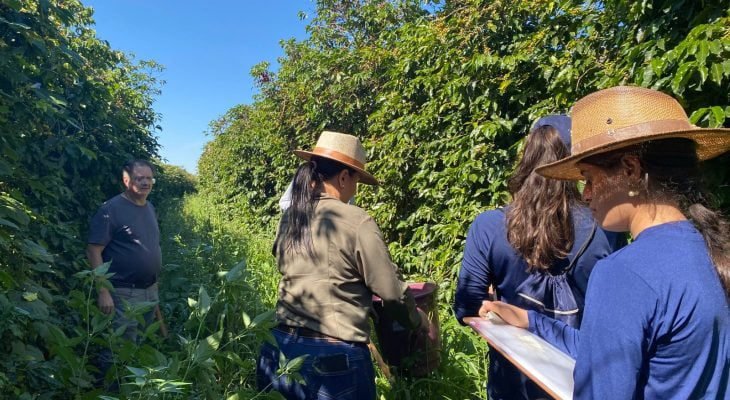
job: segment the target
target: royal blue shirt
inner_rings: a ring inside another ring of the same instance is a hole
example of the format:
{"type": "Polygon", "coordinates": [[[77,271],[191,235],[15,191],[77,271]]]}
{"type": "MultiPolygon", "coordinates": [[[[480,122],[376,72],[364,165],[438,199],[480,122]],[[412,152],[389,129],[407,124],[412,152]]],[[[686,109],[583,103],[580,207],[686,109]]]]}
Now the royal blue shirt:
{"type": "Polygon", "coordinates": [[[702,236],[689,221],[682,221],[655,226],[644,230],[631,244],[597,263],[590,280],[580,332],[560,322],[529,311],[529,329],[576,358],[574,398],[579,399],[697,399],[730,399],[730,313],[728,302],[702,236]]]}
{"type": "MultiPolygon", "coordinates": [[[[496,288],[498,299],[506,303],[523,305],[516,290],[529,276],[527,263],[511,246],[507,238],[505,215],[502,210],[492,210],[480,214],[471,225],[468,233],[453,308],[457,318],[461,324],[464,317],[477,316],[482,301],[487,299],[488,287],[493,284],[496,288]]],[[[490,349],[490,366],[488,381],[488,390],[490,399],[534,398],[547,396],[543,392],[499,353],[490,349]]],[[[624,236],[607,233],[599,228],[595,232],[590,243],[575,265],[568,273],[568,278],[575,297],[581,305],[587,288],[589,276],[597,260],[606,256],[625,243],[624,236]]],[[[594,225],[594,221],[588,209],[584,207],[573,207],[572,213],[575,235],[574,244],[567,259],[556,262],[552,269],[556,271],[564,270],[590,235],[594,225]]]]}

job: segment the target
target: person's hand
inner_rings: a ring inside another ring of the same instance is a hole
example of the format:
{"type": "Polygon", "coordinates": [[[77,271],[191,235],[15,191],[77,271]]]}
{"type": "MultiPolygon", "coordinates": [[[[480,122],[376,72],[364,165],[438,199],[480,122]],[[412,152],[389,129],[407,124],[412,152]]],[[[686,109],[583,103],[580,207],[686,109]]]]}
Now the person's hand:
{"type": "Polygon", "coordinates": [[[97,303],[98,301],[98,306],[102,313],[107,314],[111,314],[114,310],[114,302],[107,288],[99,288],[98,292],[98,296],[97,303]]]}
{"type": "Polygon", "coordinates": [[[527,310],[499,301],[488,301],[484,300],[479,310],[479,316],[482,318],[486,318],[489,311],[493,312],[501,317],[506,322],[511,325],[522,328],[528,328],[529,322],[527,310]]]}

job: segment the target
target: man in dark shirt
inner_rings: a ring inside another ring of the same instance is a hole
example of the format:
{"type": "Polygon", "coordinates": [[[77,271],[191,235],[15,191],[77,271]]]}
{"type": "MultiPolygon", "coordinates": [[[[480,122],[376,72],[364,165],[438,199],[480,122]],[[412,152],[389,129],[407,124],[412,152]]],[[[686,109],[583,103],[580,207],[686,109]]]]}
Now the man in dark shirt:
{"type": "MultiPolygon", "coordinates": [[[[91,268],[95,268],[106,262],[111,262],[108,273],[114,273],[109,279],[113,287],[111,291],[104,287],[98,287],[98,305],[101,311],[106,314],[114,313],[113,326],[115,330],[126,325],[126,329],[123,335],[126,339],[137,342],[138,321],[125,314],[125,309],[158,302],[158,292],[157,279],[161,266],[160,234],[154,207],[147,199],[155,182],[153,166],[145,160],[134,160],[126,163],[121,174],[126,191],[105,202],[91,220],[86,252],[91,268]]],[[[112,363],[111,350],[106,347],[99,356],[99,366],[102,374],[106,373],[112,363]]],[[[150,307],[144,315],[146,324],[151,323],[154,315],[150,307]]]]}

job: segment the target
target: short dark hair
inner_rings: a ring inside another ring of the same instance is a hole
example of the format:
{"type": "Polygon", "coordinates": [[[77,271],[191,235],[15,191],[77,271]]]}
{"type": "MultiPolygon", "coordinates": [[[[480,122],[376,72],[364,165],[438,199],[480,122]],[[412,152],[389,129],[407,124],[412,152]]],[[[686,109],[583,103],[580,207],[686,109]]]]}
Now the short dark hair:
{"type": "Polygon", "coordinates": [[[155,169],[152,163],[146,160],[140,159],[133,159],[128,161],[123,165],[122,169],[122,173],[125,172],[131,176],[132,172],[135,167],[146,167],[150,168],[153,174],[155,174],[155,169]]]}

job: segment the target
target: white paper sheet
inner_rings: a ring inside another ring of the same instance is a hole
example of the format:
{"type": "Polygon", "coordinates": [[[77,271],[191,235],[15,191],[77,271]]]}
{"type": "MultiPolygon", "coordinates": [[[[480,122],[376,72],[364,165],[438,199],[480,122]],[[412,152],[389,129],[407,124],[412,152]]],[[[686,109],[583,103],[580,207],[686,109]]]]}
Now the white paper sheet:
{"type": "Polygon", "coordinates": [[[496,315],[490,314],[489,319],[473,318],[466,319],[471,327],[479,333],[495,349],[501,353],[523,372],[547,392],[558,399],[572,399],[573,388],[574,384],[573,378],[574,360],[541,338],[524,329],[518,328],[507,324],[496,315]]]}

